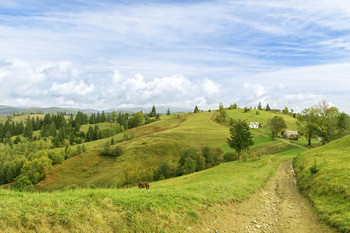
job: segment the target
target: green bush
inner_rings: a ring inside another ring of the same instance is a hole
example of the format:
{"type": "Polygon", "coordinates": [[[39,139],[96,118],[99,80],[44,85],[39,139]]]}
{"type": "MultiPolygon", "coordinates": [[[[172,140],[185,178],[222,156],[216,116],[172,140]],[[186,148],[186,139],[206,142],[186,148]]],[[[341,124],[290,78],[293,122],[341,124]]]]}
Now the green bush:
{"type": "Polygon", "coordinates": [[[238,154],[233,152],[228,152],[224,154],[224,160],[225,162],[229,162],[238,160],[238,154]]]}
{"type": "Polygon", "coordinates": [[[154,180],[158,180],[167,179],[171,177],[172,177],[171,167],[170,167],[168,163],[163,162],[163,163],[159,165],[159,167],[155,170],[153,175],[154,179],[154,180]]]}
{"type": "Polygon", "coordinates": [[[315,159],[314,163],[309,169],[311,173],[311,174],[315,174],[320,170],[316,162],[316,161],[315,159]]]}
{"type": "Polygon", "coordinates": [[[121,146],[116,146],[113,150],[111,156],[113,157],[117,157],[121,155],[122,155],[123,151],[121,146]]]}
{"type": "Polygon", "coordinates": [[[32,190],[33,186],[33,184],[29,178],[29,177],[25,175],[22,175],[18,176],[15,180],[15,188],[20,191],[28,191],[32,190]]]}

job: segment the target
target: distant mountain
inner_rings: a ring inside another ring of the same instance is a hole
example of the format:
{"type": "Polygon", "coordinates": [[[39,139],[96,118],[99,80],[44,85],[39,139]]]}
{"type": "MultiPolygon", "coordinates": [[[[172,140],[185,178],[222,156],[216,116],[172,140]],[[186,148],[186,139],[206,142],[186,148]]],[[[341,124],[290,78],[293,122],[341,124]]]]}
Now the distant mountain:
{"type": "Polygon", "coordinates": [[[85,113],[94,113],[98,112],[98,110],[90,109],[79,109],[71,108],[51,107],[44,108],[40,107],[16,107],[0,105],[0,116],[13,115],[11,114],[22,113],[26,114],[35,113],[43,113],[45,114],[50,113],[54,114],[60,112],[64,112],[68,114],[73,113],[71,114],[75,114],[79,111],[83,111],[85,113]]]}
{"type": "MultiPolygon", "coordinates": [[[[172,113],[183,113],[192,112],[193,110],[193,108],[180,107],[175,107],[159,106],[155,106],[156,108],[156,112],[159,113],[163,114],[167,113],[168,107],[170,111],[172,113]]],[[[143,107],[135,107],[129,108],[123,107],[125,108],[111,109],[105,110],[105,112],[120,111],[125,112],[129,112],[133,113],[141,111],[145,113],[147,113],[151,112],[152,107],[147,108],[143,107]]]]}
{"type": "MultiPolygon", "coordinates": [[[[0,105],[0,116],[5,116],[20,113],[28,114],[35,113],[41,113],[46,114],[48,113],[55,114],[59,112],[64,112],[68,114],[73,113],[71,114],[76,114],[79,110],[87,114],[95,113],[99,112],[99,110],[93,109],[82,109],[72,108],[50,107],[14,107],[10,106],[0,105]]],[[[190,112],[194,109],[182,107],[169,107],[163,106],[157,107],[156,105],[156,109],[157,113],[163,113],[163,114],[167,113],[168,108],[169,108],[171,113],[190,112]]],[[[134,107],[132,108],[128,108],[108,109],[103,111],[107,112],[105,113],[114,111],[121,112],[126,112],[133,113],[141,111],[145,113],[151,112],[151,108],[139,107],[134,107]]]]}

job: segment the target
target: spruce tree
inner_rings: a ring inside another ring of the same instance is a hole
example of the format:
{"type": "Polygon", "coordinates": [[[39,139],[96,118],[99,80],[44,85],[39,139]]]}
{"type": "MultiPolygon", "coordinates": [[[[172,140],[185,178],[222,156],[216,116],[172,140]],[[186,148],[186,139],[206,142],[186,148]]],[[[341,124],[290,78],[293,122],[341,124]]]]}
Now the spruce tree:
{"type": "Polygon", "coordinates": [[[32,140],[33,134],[32,122],[30,118],[31,117],[28,117],[24,131],[24,137],[26,137],[32,140]]]}
{"type": "Polygon", "coordinates": [[[238,159],[240,159],[241,152],[244,150],[248,150],[250,146],[254,145],[254,143],[252,139],[253,137],[250,132],[248,125],[245,120],[237,120],[239,121],[234,121],[230,129],[230,138],[227,138],[227,142],[231,148],[234,148],[238,154],[238,159]]]}
{"type": "Polygon", "coordinates": [[[155,117],[156,115],[156,109],[154,105],[153,104],[152,110],[150,116],[151,117],[155,117]]]}
{"type": "Polygon", "coordinates": [[[270,104],[267,104],[265,109],[266,111],[270,111],[271,109],[269,105],[270,104]]]}
{"type": "Polygon", "coordinates": [[[101,122],[106,122],[106,118],[105,113],[106,112],[102,111],[101,118],[101,122]]]}
{"type": "Polygon", "coordinates": [[[172,114],[170,113],[170,109],[168,107],[167,114],[168,115],[172,114]]]}
{"type": "Polygon", "coordinates": [[[198,113],[199,111],[199,110],[198,106],[195,106],[194,113],[198,113]]]}

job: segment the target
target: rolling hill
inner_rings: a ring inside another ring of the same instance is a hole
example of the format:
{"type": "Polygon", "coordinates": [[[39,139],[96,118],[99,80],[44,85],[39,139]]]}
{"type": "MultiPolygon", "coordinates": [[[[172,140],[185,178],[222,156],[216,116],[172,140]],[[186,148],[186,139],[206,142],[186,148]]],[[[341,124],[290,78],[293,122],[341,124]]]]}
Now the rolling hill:
{"type": "Polygon", "coordinates": [[[298,180],[298,184],[303,192],[312,202],[321,217],[342,232],[350,232],[350,148],[350,136],[346,136],[342,138],[320,147],[308,151],[298,156],[294,161],[294,165],[298,180]]]}
{"type": "MultiPolygon", "coordinates": [[[[64,161],[62,165],[55,166],[53,173],[45,180],[38,184],[38,189],[49,191],[60,189],[70,185],[102,187],[122,187],[126,185],[135,185],[138,181],[143,180],[149,181],[153,179],[153,170],[157,168],[162,162],[167,162],[171,165],[176,166],[179,158],[179,152],[183,149],[190,147],[195,147],[199,148],[205,146],[221,148],[224,152],[233,151],[226,143],[226,139],[229,135],[228,128],[213,121],[214,112],[201,112],[203,113],[162,116],[161,120],[153,123],[124,132],[113,137],[115,141],[121,140],[124,134],[136,137],[132,140],[119,143],[117,144],[123,148],[124,154],[117,158],[108,158],[100,156],[101,149],[94,149],[64,161]]],[[[266,129],[254,129],[252,132],[254,136],[255,148],[261,147],[263,148],[255,149],[262,154],[268,154],[270,150],[275,153],[287,149],[288,145],[281,142],[272,140],[267,134],[266,129]],[[263,147],[271,143],[275,144],[270,147],[263,147]]],[[[111,138],[106,138],[95,142],[87,143],[86,148],[97,148],[103,146],[106,141],[111,140],[111,138]]],[[[262,118],[257,118],[253,114],[254,120],[262,121],[268,117],[273,117],[275,113],[267,112],[269,113],[258,115],[262,118]]],[[[237,118],[249,117],[249,114],[242,115],[237,111],[229,111],[229,113],[237,118]]],[[[293,124],[294,118],[290,117],[288,124],[293,124]]]]}

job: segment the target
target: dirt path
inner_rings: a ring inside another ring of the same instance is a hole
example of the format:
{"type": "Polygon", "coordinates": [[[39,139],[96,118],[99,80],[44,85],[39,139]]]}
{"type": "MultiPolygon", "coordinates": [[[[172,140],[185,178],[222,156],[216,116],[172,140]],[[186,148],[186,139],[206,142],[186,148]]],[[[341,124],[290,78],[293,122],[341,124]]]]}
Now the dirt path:
{"type": "Polygon", "coordinates": [[[294,146],[309,150],[310,148],[300,145],[293,143],[290,142],[282,139],[278,139],[278,140],[288,144],[294,145],[294,146]]]}
{"type": "Polygon", "coordinates": [[[222,205],[214,207],[215,211],[205,217],[206,224],[202,224],[192,228],[192,231],[197,232],[223,232],[276,232],[311,233],[315,232],[320,233],[329,233],[335,231],[323,223],[319,220],[315,213],[312,212],[310,204],[299,192],[294,179],[291,169],[291,162],[287,162],[280,165],[275,174],[268,182],[263,190],[260,191],[251,198],[240,203],[235,203],[231,205],[222,205]]]}

